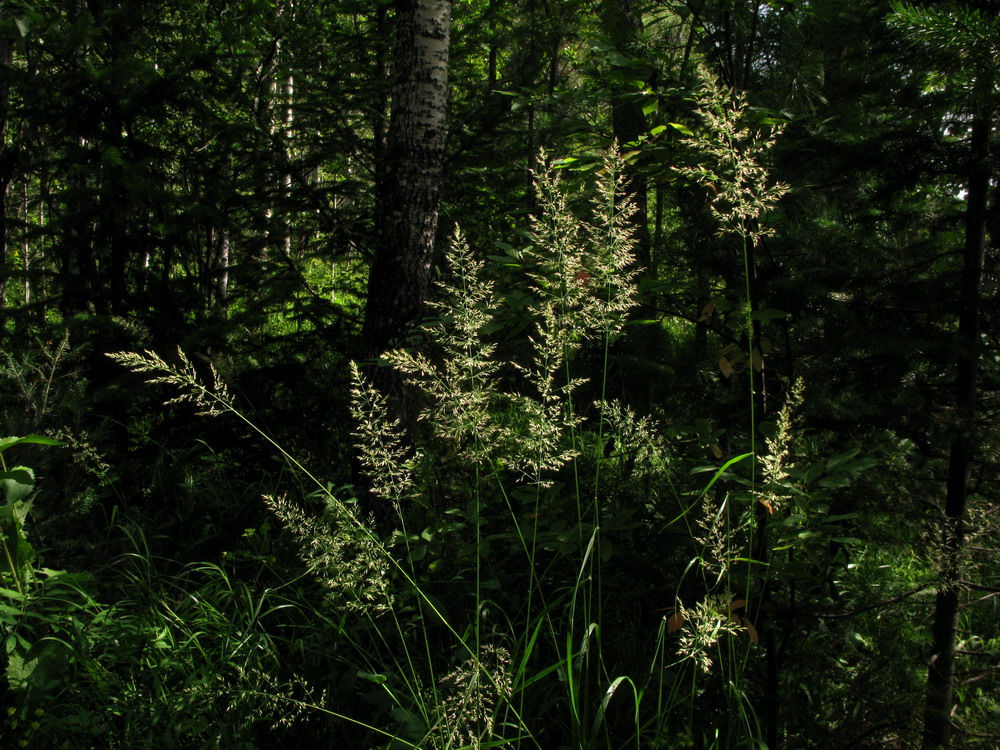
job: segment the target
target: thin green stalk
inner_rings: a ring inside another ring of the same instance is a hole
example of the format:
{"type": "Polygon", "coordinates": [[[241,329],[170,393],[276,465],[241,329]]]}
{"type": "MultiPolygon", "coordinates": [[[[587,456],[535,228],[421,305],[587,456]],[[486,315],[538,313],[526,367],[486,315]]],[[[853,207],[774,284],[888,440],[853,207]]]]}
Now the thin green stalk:
{"type": "MultiPolygon", "coordinates": [[[[194,394],[191,398],[200,404],[210,404],[212,409],[220,406],[222,411],[233,414],[260,436],[305,477],[318,487],[323,494],[335,502],[339,502],[307,468],[251,420],[241,413],[227,397],[216,393],[199,382],[191,370],[183,372],[176,371],[150,351],[145,356],[123,352],[108,355],[136,372],[152,373],[154,377],[146,381],[152,383],[165,383],[181,387],[194,394]]],[[[360,522],[353,513],[347,513],[350,522],[375,548],[399,574],[457,642],[474,660],[479,659],[468,642],[442,614],[418,584],[414,575],[406,570],[369,528],[360,522]]],[[[404,649],[411,674],[416,676],[417,670],[408,649],[404,649]]],[[[429,664],[431,651],[427,637],[428,629],[425,624],[422,630],[429,664]]],[[[519,712],[511,706],[511,710],[521,727],[527,727],[519,712]]],[[[499,688],[490,670],[482,670],[493,686],[499,688]]],[[[393,613],[397,632],[402,636],[403,629],[393,613]]],[[[529,733],[528,738],[541,750],[537,740],[529,733]]],[[[415,696],[419,694],[414,681],[411,691],[415,696]]],[[[185,356],[181,353],[182,361],[189,365],[185,356]]],[[[353,721],[359,725],[366,726],[361,722],[353,721]]]]}

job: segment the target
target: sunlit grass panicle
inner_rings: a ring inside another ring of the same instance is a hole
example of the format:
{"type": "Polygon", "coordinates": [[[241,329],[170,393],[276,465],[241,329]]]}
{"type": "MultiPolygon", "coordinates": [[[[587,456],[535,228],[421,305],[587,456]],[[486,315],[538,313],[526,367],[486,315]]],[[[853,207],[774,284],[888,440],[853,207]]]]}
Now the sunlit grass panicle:
{"type": "Polygon", "coordinates": [[[419,417],[430,424],[436,436],[457,447],[458,456],[475,461],[488,458],[497,446],[494,408],[498,389],[496,375],[501,366],[494,356],[497,345],[485,340],[484,328],[495,318],[499,303],[492,281],[485,278],[482,262],[475,259],[461,231],[457,229],[445,257],[451,276],[437,283],[443,297],[428,304],[438,315],[437,319],[424,325],[421,329],[436,352],[433,360],[427,353],[408,350],[396,350],[388,353],[385,358],[414,385],[431,398],[419,417]]]}
{"type": "MultiPolygon", "coordinates": [[[[429,424],[435,437],[458,447],[458,456],[471,461],[494,460],[525,475],[527,480],[545,486],[548,476],[580,454],[572,437],[582,421],[571,407],[571,395],[586,380],[568,375],[569,360],[585,341],[608,340],[619,334],[632,306],[635,275],[630,203],[621,199],[622,161],[616,150],[610,153],[599,180],[590,218],[580,218],[573,214],[558,177],[550,170],[534,174],[540,211],[531,221],[532,248],[524,254],[528,264],[528,292],[534,301],[527,312],[534,318],[529,338],[532,353],[527,362],[500,358],[486,332],[500,310],[501,300],[485,271],[485,264],[474,257],[461,233],[457,232],[446,253],[449,276],[438,284],[440,299],[429,303],[438,317],[422,326],[428,351],[395,350],[385,358],[428,398],[420,418],[429,424]],[[505,367],[518,371],[520,387],[502,392],[499,377],[505,367]]],[[[355,378],[355,412],[366,471],[385,487],[384,497],[395,497],[412,489],[412,473],[392,430],[384,422],[381,398],[355,378]]]]}
{"type": "Polygon", "coordinates": [[[198,414],[205,416],[216,416],[225,412],[235,412],[235,407],[224,383],[211,361],[208,364],[213,386],[206,386],[202,381],[189,357],[178,346],[177,353],[180,364],[178,368],[169,364],[154,352],[147,350],[143,353],[133,352],[120,352],[107,354],[110,358],[136,373],[148,375],[146,382],[150,384],[160,384],[174,386],[180,390],[178,395],[164,402],[164,406],[189,402],[199,408],[198,414]]]}
{"type": "Polygon", "coordinates": [[[745,94],[721,87],[706,71],[697,113],[704,126],[704,130],[688,139],[688,143],[705,158],[705,162],[692,166],[674,167],[676,172],[694,179],[712,192],[711,209],[719,222],[719,234],[730,233],[755,243],[763,237],[773,234],[773,230],[762,225],[760,220],[790,188],[782,182],[771,183],[768,170],[763,163],[767,153],[774,145],[783,128],[774,124],[767,133],[747,122],[749,107],[745,94]]]}
{"type": "Polygon", "coordinates": [[[592,203],[592,215],[588,220],[574,216],[556,172],[543,170],[534,174],[536,194],[541,210],[531,221],[532,250],[526,254],[535,266],[529,273],[535,323],[530,339],[533,353],[530,363],[512,363],[532,386],[533,393],[514,394],[512,401],[526,423],[508,435],[524,471],[539,478],[542,473],[557,469],[578,455],[578,447],[570,439],[581,422],[572,409],[571,395],[586,379],[571,376],[568,371],[571,356],[587,341],[610,341],[621,332],[628,312],[634,305],[634,238],[629,218],[634,209],[622,196],[622,159],[615,148],[607,156],[597,183],[597,194],[592,203]]]}
{"type": "Polygon", "coordinates": [[[730,568],[731,562],[739,543],[730,527],[726,513],[727,509],[728,496],[717,502],[713,494],[708,493],[703,497],[701,514],[695,521],[695,529],[692,534],[692,539],[698,546],[698,564],[707,576],[715,576],[715,585],[724,579],[730,568]]]}
{"type": "Polygon", "coordinates": [[[783,487],[790,479],[789,470],[795,467],[791,459],[794,454],[795,438],[793,430],[793,413],[804,401],[804,384],[799,378],[794,385],[790,396],[780,411],[775,422],[775,429],[772,435],[766,437],[767,453],[759,458],[763,469],[763,482],[755,494],[758,500],[772,515],[787,504],[788,492],[783,487]]]}
{"type": "Polygon", "coordinates": [[[741,629],[739,621],[731,615],[730,608],[733,596],[729,591],[718,594],[709,594],[692,609],[687,608],[681,603],[678,608],[679,617],[683,624],[677,651],[682,657],[693,661],[703,673],[709,672],[713,664],[711,652],[720,639],[727,635],[737,635],[741,629]]]}
{"type": "Polygon", "coordinates": [[[497,707],[512,696],[513,682],[511,671],[512,661],[507,649],[485,643],[480,649],[479,657],[468,659],[443,677],[439,683],[433,746],[443,750],[460,747],[477,750],[484,745],[488,747],[494,735],[497,707]]]}
{"type": "Polygon", "coordinates": [[[634,230],[630,218],[635,210],[624,189],[623,161],[616,147],[605,156],[604,166],[598,176],[589,220],[578,218],[571,210],[557,172],[540,170],[534,174],[536,194],[542,211],[531,220],[532,255],[537,264],[535,271],[530,274],[535,292],[543,307],[551,305],[552,318],[538,321],[542,339],[555,338],[562,347],[576,348],[584,341],[619,334],[627,313],[634,305],[634,283],[638,270],[634,266],[634,230]]]}
{"type": "Polygon", "coordinates": [[[599,400],[597,404],[610,435],[616,442],[614,455],[628,455],[630,461],[639,466],[644,470],[662,470],[675,459],[675,452],[664,436],[662,425],[652,416],[639,416],[631,407],[616,400],[599,400]]]}
{"type": "Polygon", "coordinates": [[[387,406],[387,399],[365,380],[356,364],[352,362],[352,395],[351,410],[356,426],[355,432],[360,462],[372,482],[371,489],[372,493],[395,504],[412,495],[415,486],[413,471],[414,456],[405,446],[399,421],[390,418],[387,406]]]}
{"type": "Polygon", "coordinates": [[[354,514],[353,510],[331,496],[327,496],[327,512],[320,518],[312,517],[284,496],[278,497],[265,495],[264,500],[268,507],[295,538],[300,550],[300,556],[309,566],[311,572],[328,592],[328,600],[336,607],[349,611],[377,614],[389,611],[393,604],[391,569],[387,558],[370,534],[365,533],[354,514]]]}

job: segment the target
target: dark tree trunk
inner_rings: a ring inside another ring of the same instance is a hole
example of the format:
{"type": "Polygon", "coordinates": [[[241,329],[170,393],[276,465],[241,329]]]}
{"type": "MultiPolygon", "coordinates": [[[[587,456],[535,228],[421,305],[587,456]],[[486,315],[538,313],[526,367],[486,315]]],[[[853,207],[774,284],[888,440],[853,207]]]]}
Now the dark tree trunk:
{"type": "MultiPolygon", "coordinates": [[[[96,265],[94,257],[93,230],[95,191],[91,175],[79,169],[68,174],[64,215],[60,243],[60,309],[64,316],[68,317],[81,313],[91,312],[96,286],[96,265]]],[[[79,136],[76,145],[79,159],[88,161],[82,163],[91,164],[86,138],[79,136]]]]}
{"type": "Polygon", "coordinates": [[[406,333],[421,320],[430,284],[430,270],[437,229],[444,154],[447,130],[449,45],[451,12],[451,0],[396,0],[397,23],[390,121],[377,189],[375,251],[370,273],[362,339],[364,357],[373,359],[401,342],[406,333]]]}
{"type": "Polygon", "coordinates": [[[384,175],[384,160],[389,102],[389,79],[391,75],[389,44],[383,41],[386,37],[390,26],[388,7],[383,5],[376,10],[374,21],[376,43],[374,74],[377,85],[377,106],[373,107],[372,116],[374,165],[376,175],[384,175]]]}
{"type": "MultiPolygon", "coordinates": [[[[396,0],[396,36],[389,127],[378,161],[375,219],[376,227],[374,255],[369,276],[362,340],[362,356],[370,360],[401,344],[409,331],[420,322],[430,287],[430,272],[437,230],[447,126],[451,0],[396,0]]],[[[400,420],[412,437],[418,411],[401,378],[388,367],[379,367],[367,374],[378,389],[389,397],[390,416],[400,420]]],[[[391,527],[390,506],[373,495],[370,480],[355,459],[353,471],[362,509],[373,516],[378,529],[384,533],[391,527]]]]}
{"type": "Polygon", "coordinates": [[[957,428],[951,443],[946,493],[945,518],[941,554],[945,557],[944,574],[936,596],[932,636],[932,650],[929,662],[927,700],[925,710],[923,750],[934,750],[951,747],[951,715],[954,704],[955,651],[959,609],[960,561],[964,544],[964,520],[968,496],[972,462],[977,452],[975,427],[981,323],[981,289],[985,260],[987,207],[990,175],[988,162],[992,119],[990,108],[986,103],[990,90],[979,81],[977,87],[984,103],[974,119],[971,134],[972,170],[970,174],[966,207],[966,225],[961,282],[955,397],[957,428]]]}
{"type": "MultiPolygon", "coordinates": [[[[109,183],[101,191],[100,215],[97,233],[98,242],[106,246],[109,254],[110,267],[107,272],[108,296],[105,306],[106,311],[116,315],[124,315],[128,310],[127,270],[131,244],[129,240],[127,226],[130,216],[130,197],[125,187],[124,175],[116,171],[107,178],[109,183]]],[[[109,141],[118,153],[125,153],[124,139],[121,134],[124,123],[116,111],[110,118],[109,141]]]]}
{"type": "Polygon", "coordinates": [[[7,201],[9,186],[14,174],[15,150],[7,146],[7,135],[9,119],[9,78],[12,63],[13,39],[4,35],[0,40],[0,91],[0,310],[7,307],[7,250],[8,246],[7,201]]]}

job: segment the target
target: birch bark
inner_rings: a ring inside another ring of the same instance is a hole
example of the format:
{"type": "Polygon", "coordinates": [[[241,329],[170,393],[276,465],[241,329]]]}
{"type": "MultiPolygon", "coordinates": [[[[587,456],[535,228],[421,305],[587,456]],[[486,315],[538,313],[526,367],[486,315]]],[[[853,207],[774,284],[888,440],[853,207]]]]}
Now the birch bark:
{"type": "Polygon", "coordinates": [[[396,0],[397,22],[390,120],[377,188],[375,249],[370,274],[362,339],[365,358],[374,358],[401,341],[407,331],[420,321],[429,291],[432,256],[437,229],[446,137],[449,94],[448,76],[451,12],[451,0],[396,0]]]}

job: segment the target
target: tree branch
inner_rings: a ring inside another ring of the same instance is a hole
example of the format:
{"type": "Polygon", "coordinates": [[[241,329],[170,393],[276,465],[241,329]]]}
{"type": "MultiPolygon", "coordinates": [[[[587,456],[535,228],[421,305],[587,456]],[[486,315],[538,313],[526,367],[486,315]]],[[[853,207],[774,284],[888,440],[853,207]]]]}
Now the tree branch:
{"type": "Polygon", "coordinates": [[[925,584],[897,596],[852,610],[837,612],[831,612],[809,611],[798,613],[798,616],[809,616],[829,619],[846,618],[891,605],[897,603],[933,587],[929,584],[925,584]]]}

